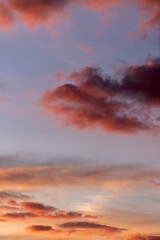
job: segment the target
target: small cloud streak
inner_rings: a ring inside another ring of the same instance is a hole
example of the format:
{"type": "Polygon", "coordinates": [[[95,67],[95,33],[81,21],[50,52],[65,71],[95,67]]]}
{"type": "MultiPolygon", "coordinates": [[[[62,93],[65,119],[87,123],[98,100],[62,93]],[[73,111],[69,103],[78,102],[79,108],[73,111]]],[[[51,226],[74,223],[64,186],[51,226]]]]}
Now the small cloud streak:
{"type": "Polygon", "coordinates": [[[55,208],[51,206],[45,206],[44,204],[33,202],[23,202],[19,205],[21,205],[21,207],[30,212],[30,211],[33,212],[43,213],[44,212],[46,213],[56,211],[56,208],[55,208]]]}
{"type": "Polygon", "coordinates": [[[12,206],[18,206],[17,202],[14,200],[8,200],[8,204],[12,206]]]}
{"type": "Polygon", "coordinates": [[[92,54],[93,53],[93,49],[87,44],[88,45],[80,44],[78,46],[81,50],[87,54],[92,54]]]}

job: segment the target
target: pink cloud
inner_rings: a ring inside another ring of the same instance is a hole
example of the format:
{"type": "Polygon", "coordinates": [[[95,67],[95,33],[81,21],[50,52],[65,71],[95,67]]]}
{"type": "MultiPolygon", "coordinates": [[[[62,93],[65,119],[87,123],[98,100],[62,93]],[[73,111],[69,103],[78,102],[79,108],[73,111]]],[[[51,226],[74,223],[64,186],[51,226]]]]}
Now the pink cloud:
{"type": "Polygon", "coordinates": [[[54,113],[55,116],[60,116],[64,122],[64,126],[75,126],[80,129],[89,128],[94,128],[99,127],[107,131],[112,131],[124,133],[134,133],[138,131],[146,131],[160,128],[157,117],[152,115],[150,110],[160,106],[160,91],[159,87],[160,67],[160,59],[153,59],[152,61],[141,65],[129,66],[124,69],[124,73],[120,81],[111,79],[111,77],[103,74],[101,69],[97,66],[87,67],[88,66],[82,68],[77,71],[73,70],[67,77],[66,80],[72,82],[61,85],[50,90],[48,88],[44,93],[40,103],[43,108],[54,113]]]}
{"type": "Polygon", "coordinates": [[[92,54],[93,53],[93,49],[91,48],[89,44],[85,45],[83,44],[79,44],[78,46],[81,50],[87,54],[92,54]]]}

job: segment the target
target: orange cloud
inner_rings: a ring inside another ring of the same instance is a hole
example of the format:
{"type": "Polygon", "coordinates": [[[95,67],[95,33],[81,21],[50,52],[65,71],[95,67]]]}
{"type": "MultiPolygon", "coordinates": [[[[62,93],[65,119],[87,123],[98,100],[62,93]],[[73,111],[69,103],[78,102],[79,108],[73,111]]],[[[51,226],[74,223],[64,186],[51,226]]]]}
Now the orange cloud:
{"type": "Polygon", "coordinates": [[[20,209],[16,207],[11,206],[7,206],[4,205],[0,206],[0,210],[3,212],[4,211],[19,211],[20,209]]]}
{"type": "Polygon", "coordinates": [[[117,5],[122,1],[120,0],[106,0],[108,1],[104,0],[84,0],[85,4],[85,6],[92,9],[93,10],[99,11],[103,11],[107,9],[106,8],[116,5],[117,5]]]}
{"type": "MultiPolygon", "coordinates": [[[[145,185],[148,188],[155,187],[155,184],[153,184],[153,180],[157,182],[160,180],[160,169],[154,170],[141,167],[131,166],[107,165],[97,166],[96,164],[91,165],[87,163],[85,164],[74,164],[68,163],[60,164],[57,163],[48,165],[32,166],[6,167],[0,169],[0,183],[1,189],[19,189],[24,191],[26,189],[34,190],[35,189],[41,189],[45,187],[50,188],[60,186],[69,186],[71,185],[76,187],[80,186],[87,187],[95,187],[99,186],[103,187],[114,188],[115,185],[118,188],[128,188],[131,186],[137,188],[142,186],[143,189],[145,185]],[[132,171],[132,175],[128,174],[132,171]]],[[[30,206],[26,204],[24,205],[26,208],[30,206]]],[[[11,198],[10,194],[8,198],[11,198]]],[[[47,206],[41,206],[45,208],[47,206]]],[[[22,198],[23,200],[23,193],[22,198]]]]}
{"type": "Polygon", "coordinates": [[[25,229],[28,231],[31,232],[51,232],[56,231],[51,227],[53,226],[41,225],[31,225],[33,226],[29,226],[25,229]]]}
{"type": "Polygon", "coordinates": [[[14,18],[11,13],[9,9],[2,3],[0,3],[0,27],[3,28],[3,27],[11,25],[14,20],[14,18]]]}
{"type": "Polygon", "coordinates": [[[159,26],[160,22],[160,1],[158,0],[137,0],[140,1],[141,6],[141,10],[145,10],[147,13],[148,11],[149,19],[145,21],[144,20],[142,24],[147,27],[152,27],[159,26]]]}
{"type": "Polygon", "coordinates": [[[43,204],[35,202],[22,202],[20,205],[21,207],[30,212],[30,211],[33,212],[44,213],[42,212],[46,213],[56,211],[57,209],[51,206],[46,206],[43,204]]]}
{"type": "Polygon", "coordinates": [[[124,229],[116,228],[117,227],[112,227],[105,225],[100,224],[93,222],[69,222],[67,223],[63,223],[59,225],[56,229],[51,226],[43,225],[32,225],[27,227],[26,230],[30,232],[37,233],[41,233],[43,232],[51,234],[60,234],[64,237],[70,236],[71,238],[73,234],[74,237],[85,236],[93,236],[93,235],[101,237],[108,236],[119,233],[120,233],[125,230],[124,229]]]}
{"type": "Polygon", "coordinates": [[[19,204],[12,200],[10,200],[9,199],[8,204],[12,206],[10,206],[0,205],[1,217],[6,221],[15,220],[13,219],[20,220],[24,220],[30,218],[30,219],[34,218],[38,218],[41,219],[41,218],[57,220],[68,219],[72,219],[70,220],[77,219],[95,219],[98,217],[91,215],[86,215],[79,212],[75,212],[71,211],[67,212],[68,211],[63,211],[52,206],[49,206],[42,203],[36,202],[22,202],[19,204]],[[17,207],[14,206],[15,202],[17,207]]]}
{"type": "Polygon", "coordinates": [[[148,30],[155,29],[159,29],[160,23],[160,1],[158,0],[139,0],[133,1],[135,0],[129,0],[134,4],[138,4],[138,12],[140,16],[138,20],[138,27],[134,30],[130,32],[130,36],[132,37],[135,36],[145,40],[147,37],[148,39],[148,30]],[[143,17],[142,15],[143,13],[143,17]],[[145,13],[145,17],[144,15],[145,13]]]}
{"type": "Polygon", "coordinates": [[[76,212],[71,212],[73,211],[67,212],[63,211],[51,206],[47,206],[41,203],[35,202],[22,202],[20,205],[23,209],[34,214],[34,218],[35,216],[39,217],[43,217],[51,219],[65,219],[88,218],[95,218],[95,216],[89,215],[83,215],[82,213],[76,212]]]}
{"type": "MultiPolygon", "coordinates": [[[[81,6],[90,9],[94,11],[105,11],[112,6],[116,6],[124,2],[121,0],[74,0],[45,0],[47,1],[41,0],[27,0],[29,1],[23,0],[7,0],[0,3],[0,27],[3,28],[10,26],[17,23],[17,22],[21,22],[30,27],[36,26],[42,24],[50,24],[54,25],[59,22],[64,21],[64,17],[66,23],[68,16],[67,9],[70,4],[74,3],[74,6],[78,7],[81,6]]],[[[159,27],[160,21],[160,5],[159,0],[135,0],[137,1],[130,0],[131,3],[136,4],[138,3],[140,7],[140,11],[148,13],[148,20],[140,19],[139,23],[140,29],[147,28],[159,27]]],[[[142,32],[144,36],[143,30],[138,30],[138,32],[142,32]]]]}
{"type": "Polygon", "coordinates": [[[8,204],[12,206],[18,206],[17,202],[14,200],[8,200],[8,204]]]}
{"type": "Polygon", "coordinates": [[[70,186],[68,185],[77,186],[106,186],[111,187],[113,182],[117,183],[117,186],[122,187],[126,187],[134,184],[140,186],[140,182],[144,186],[145,182],[147,187],[154,186],[151,180],[160,179],[160,171],[157,169],[156,171],[143,168],[139,168],[135,166],[113,166],[109,165],[97,166],[95,165],[91,166],[88,164],[72,164],[67,163],[61,164],[55,163],[55,164],[40,166],[13,167],[0,169],[0,185],[2,189],[22,189],[23,191],[26,189],[40,189],[44,187],[65,186],[70,186]],[[132,170],[132,176],[127,174],[132,170]]]}
{"type": "Polygon", "coordinates": [[[28,25],[33,25],[47,23],[51,18],[54,25],[61,18],[61,14],[63,11],[67,3],[73,1],[63,0],[56,1],[54,0],[45,0],[47,1],[39,0],[35,0],[37,1],[31,0],[26,1],[24,0],[6,0],[6,2],[5,3],[0,5],[0,11],[3,13],[2,16],[4,20],[3,23],[5,25],[9,25],[14,23],[18,21],[21,21],[28,25]]]}

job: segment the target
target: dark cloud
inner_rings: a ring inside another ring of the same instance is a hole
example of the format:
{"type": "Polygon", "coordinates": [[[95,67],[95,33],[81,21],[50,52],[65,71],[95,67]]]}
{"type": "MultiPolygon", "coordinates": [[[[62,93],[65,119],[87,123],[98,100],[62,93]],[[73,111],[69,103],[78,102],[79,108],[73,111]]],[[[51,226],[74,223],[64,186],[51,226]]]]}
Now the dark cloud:
{"type": "Polygon", "coordinates": [[[19,205],[21,205],[21,207],[28,211],[35,212],[39,212],[39,213],[43,212],[47,212],[45,213],[56,211],[57,209],[51,206],[45,206],[44,204],[35,202],[23,202],[19,205]]]}
{"type": "Polygon", "coordinates": [[[13,219],[19,220],[23,220],[27,218],[31,218],[36,216],[32,213],[24,212],[11,212],[9,213],[2,214],[2,217],[6,220],[15,220],[13,219]]]}
{"type": "Polygon", "coordinates": [[[64,12],[67,8],[69,4],[73,3],[79,5],[81,5],[94,10],[102,10],[106,8],[108,6],[117,4],[120,1],[118,0],[99,1],[91,0],[40,0],[8,0],[0,2],[0,25],[1,27],[5,27],[13,24],[19,21],[31,26],[39,24],[50,23],[55,24],[65,18],[65,16],[64,12]]]}
{"type": "Polygon", "coordinates": [[[41,100],[41,105],[46,109],[53,112],[55,115],[59,115],[64,121],[64,126],[68,126],[73,125],[79,128],[91,128],[100,127],[108,131],[125,132],[129,133],[146,130],[147,131],[159,127],[159,124],[157,116],[152,115],[152,110],[157,107],[160,107],[160,59],[155,59],[150,62],[140,65],[130,66],[123,70],[123,75],[120,79],[116,80],[104,74],[100,68],[96,66],[82,68],[78,71],[74,71],[66,78],[73,83],[69,83],[56,87],[51,90],[46,90],[41,100]]]}
{"type": "Polygon", "coordinates": [[[101,224],[93,222],[89,222],[85,221],[86,222],[70,222],[64,223],[59,225],[60,228],[78,229],[102,229],[109,233],[114,233],[124,231],[124,229],[122,229],[114,227],[101,224]]]}
{"type": "Polygon", "coordinates": [[[46,232],[52,231],[53,231],[53,230],[52,226],[42,225],[31,225],[33,226],[29,226],[25,229],[32,232],[45,232],[48,231],[46,232]]]}
{"type": "Polygon", "coordinates": [[[48,206],[42,203],[34,202],[25,202],[19,203],[19,204],[12,200],[9,200],[7,204],[11,206],[4,205],[0,205],[0,209],[1,213],[0,216],[7,221],[8,220],[16,219],[19,220],[24,220],[27,218],[41,218],[57,220],[68,219],[92,219],[97,217],[93,215],[87,215],[77,212],[69,211],[64,211],[59,209],[52,206],[48,206]]]}
{"type": "Polygon", "coordinates": [[[45,216],[51,219],[94,219],[98,217],[94,215],[86,215],[79,212],[74,212],[72,211],[68,212],[60,210],[57,209],[57,210],[54,214],[46,215],[45,216]]]}
{"type": "Polygon", "coordinates": [[[127,238],[127,240],[160,240],[160,236],[156,236],[146,235],[135,234],[137,235],[133,235],[127,238]]]}
{"type": "Polygon", "coordinates": [[[128,67],[120,85],[120,90],[118,88],[118,92],[122,91],[122,94],[126,95],[128,97],[132,96],[132,98],[138,99],[138,100],[148,104],[148,103],[156,105],[160,105],[160,59],[156,59],[146,64],[128,67]]]}
{"type": "Polygon", "coordinates": [[[41,203],[33,202],[22,202],[20,205],[23,209],[34,214],[34,217],[42,217],[52,219],[73,219],[78,218],[76,219],[87,218],[95,218],[95,216],[89,215],[83,215],[82,213],[70,211],[69,212],[63,211],[59,209],[55,208],[51,206],[47,206],[41,203]]]}
{"type": "Polygon", "coordinates": [[[84,218],[86,217],[81,214],[82,213],[74,212],[67,212],[59,210],[53,215],[48,216],[49,218],[54,219],[71,219],[80,218],[84,218]]]}

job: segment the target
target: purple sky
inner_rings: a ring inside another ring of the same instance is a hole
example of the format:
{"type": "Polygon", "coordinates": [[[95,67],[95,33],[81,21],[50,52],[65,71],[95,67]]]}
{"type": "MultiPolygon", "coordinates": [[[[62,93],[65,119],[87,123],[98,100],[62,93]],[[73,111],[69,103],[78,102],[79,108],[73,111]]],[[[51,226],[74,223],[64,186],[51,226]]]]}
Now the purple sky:
{"type": "Polygon", "coordinates": [[[159,225],[160,221],[159,214],[160,210],[159,203],[160,194],[159,189],[160,182],[159,145],[160,137],[159,133],[160,75],[160,43],[159,39],[160,13],[160,0],[135,0],[100,1],[92,0],[63,1],[21,0],[0,0],[0,106],[0,115],[1,119],[0,130],[2,138],[0,146],[0,187],[0,224],[1,228],[0,239],[63,240],[93,239],[156,240],[160,239],[159,225]],[[49,207],[54,206],[56,210],[49,207]]]}

